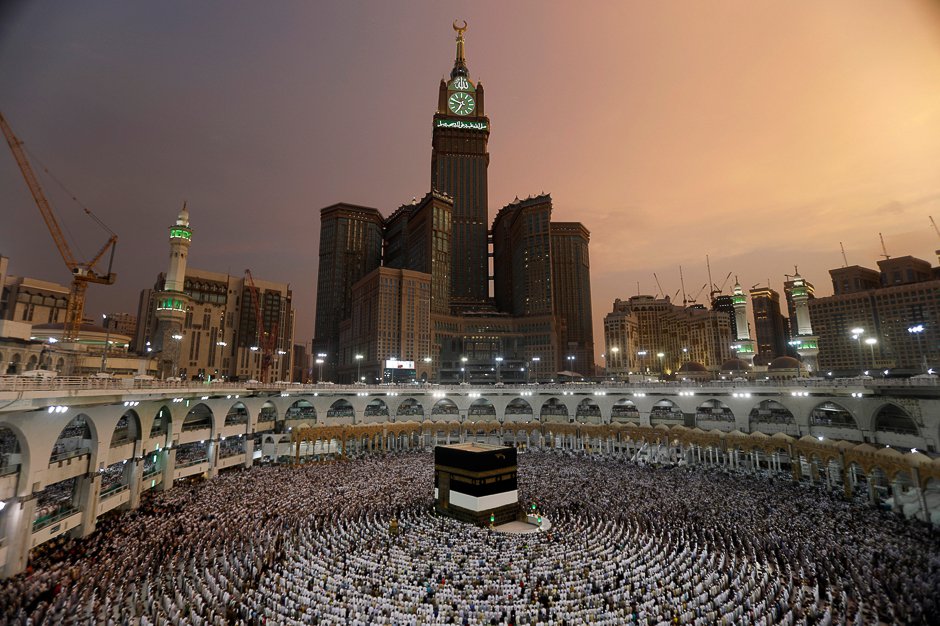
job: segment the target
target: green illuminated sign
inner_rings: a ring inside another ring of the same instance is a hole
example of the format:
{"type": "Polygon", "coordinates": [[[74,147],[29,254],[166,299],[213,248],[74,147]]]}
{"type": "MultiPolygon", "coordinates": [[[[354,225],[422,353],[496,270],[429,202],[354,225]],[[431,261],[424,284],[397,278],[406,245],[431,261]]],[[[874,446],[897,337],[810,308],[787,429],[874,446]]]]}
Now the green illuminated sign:
{"type": "Polygon", "coordinates": [[[191,239],[191,231],[187,229],[177,228],[171,228],[170,233],[171,238],[183,238],[188,240],[191,239]]]}
{"type": "Polygon", "coordinates": [[[486,122],[482,121],[470,121],[456,120],[438,119],[434,121],[437,128],[452,128],[464,130],[487,130],[488,126],[486,122]]]}

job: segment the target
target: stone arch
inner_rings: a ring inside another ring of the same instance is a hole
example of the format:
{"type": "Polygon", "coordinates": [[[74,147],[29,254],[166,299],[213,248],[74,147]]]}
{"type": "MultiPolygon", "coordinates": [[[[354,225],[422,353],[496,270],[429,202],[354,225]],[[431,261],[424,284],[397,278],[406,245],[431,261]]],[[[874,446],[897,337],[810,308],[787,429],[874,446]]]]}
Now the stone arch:
{"type": "Polygon", "coordinates": [[[533,414],[533,410],[531,404],[523,398],[518,397],[511,400],[507,405],[504,412],[507,419],[513,420],[517,419],[522,420],[528,420],[532,418],[533,414]]]}
{"type": "Polygon", "coordinates": [[[166,405],[162,405],[158,410],[151,424],[150,432],[148,438],[153,438],[158,437],[162,438],[165,443],[172,430],[172,416],[170,408],[166,405]]]}
{"type": "Polygon", "coordinates": [[[815,406],[810,413],[810,423],[811,427],[821,427],[844,428],[858,429],[858,425],[852,413],[837,403],[830,401],[826,401],[815,406]]]}
{"type": "Polygon", "coordinates": [[[14,353],[8,365],[6,373],[10,375],[15,375],[21,373],[22,355],[18,353],[14,353]]]}
{"type": "Polygon", "coordinates": [[[214,415],[211,409],[205,403],[198,403],[189,410],[186,415],[181,426],[182,432],[198,430],[207,428],[211,431],[214,425],[214,415]]]}
{"type": "Polygon", "coordinates": [[[132,409],[129,409],[122,414],[115,425],[110,442],[110,447],[114,447],[138,440],[141,436],[141,423],[138,413],[132,409]]]}
{"type": "Polygon", "coordinates": [[[277,420],[278,414],[276,405],[271,400],[266,400],[259,411],[258,424],[270,424],[272,429],[277,420]]]}
{"type": "Polygon", "coordinates": [[[431,411],[431,416],[455,416],[459,415],[459,410],[456,404],[451,400],[446,398],[442,398],[433,405],[431,411]]]}
{"type": "Polygon", "coordinates": [[[541,421],[563,421],[567,422],[569,418],[569,414],[567,406],[558,398],[552,397],[544,402],[541,407],[539,416],[541,421]]]}
{"type": "Polygon", "coordinates": [[[735,417],[733,411],[724,403],[720,399],[713,398],[704,401],[695,408],[695,425],[703,430],[707,430],[717,429],[725,431],[729,431],[734,430],[735,417]]]}
{"type": "Polygon", "coordinates": [[[313,404],[304,399],[299,399],[290,405],[284,412],[284,421],[292,421],[303,420],[309,424],[316,424],[318,420],[317,412],[313,404]]]}
{"type": "Polygon", "coordinates": [[[684,415],[678,405],[668,398],[663,398],[656,402],[650,409],[650,421],[651,425],[666,424],[683,424],[684,420],[684,415]]]}
{"type": "Polygon", "coordinates": [[[414,398],[407,398],[400,403],[396,411],[396,417],[423,417],[424,413],[422,405],[414,398]]]}
{"type": "Polygon", "coordinates": [[[31,371],[37,369],[39,361],[37,355],[33,354],[29,357],[25,371],[31,371]]]}
{"type": "Polygon", "coordinates": [[[489,399],[485,398],[479,398],[470,404],[468,409],[467,418],[472,421],[480,421],[495,420],[497,416],[495,407],[489,399]]]}
{"type": "Polygon", "coordinates": [[[919,436],[919,429],[916,423],[908,412],[899,406],[893,403],[887,403],[881,407],[875,414],[873,422],[875,432],[893,433],[897,434],[919,436]]]}
{"type": "Polygon", "coordinates": [[[586,422],[590,421],[595,422],[600,422],[602,417],[600,408],[596,401],[589,397],[581,400],[576,407],[575,419],[580,422],[582,421],[586,422]]]}
{"type": "Polygon", "coordinates": [[[60,357],[56,360],[55,371],[61,375],[65,367],[65,362],[64,358],[60,357]]]}
{"type": "Polygon", "coordinates": [[[765,424],[787,426],[795,424],[795,419],[791,411],[778,401],[770,399],[763,400],[751,410],[748,417],[750,430],[755,430],[755,425],[761,425],[765,424]]]}
{"type": "Polygon", "coordinates": [[[386,402],[380,398],[376,397],[377,398],[372,398],[366,406],[363,415],[365,419],[371,417],[376,418],[389,418],[390,414],[388,406],[386,402]]]}
{"type": "Polygon", "coordinates": [[[611,411],[611,417],[613,422],[622,422],[629,421],[639,424],[640,420],[640,414],[639,410],[634,402],[627,398],[619,398],[613,405],[611,411]]]}
{"type": "Polygon", "coordinates": [[[236,402],[230,406],[225,416],[224,427],[243,425],[247,425],[250,420],[250,415],[246,406],[243,402],[236,402]]]}
{"type": "Polygon", "coordinates": [[[327,410],[327,418],[353,418],[356,413],[352,404],[344,398],[341,398],[334,401],[327,410]]]}
{"type": "Polygon", "coordinates": [[[60,431],[52,450],[50,457],[50,463],[69,457],[90,453],[94,446],[94,440],[91,428],[91,420],[86,414],[78,414],[60,431]]]}

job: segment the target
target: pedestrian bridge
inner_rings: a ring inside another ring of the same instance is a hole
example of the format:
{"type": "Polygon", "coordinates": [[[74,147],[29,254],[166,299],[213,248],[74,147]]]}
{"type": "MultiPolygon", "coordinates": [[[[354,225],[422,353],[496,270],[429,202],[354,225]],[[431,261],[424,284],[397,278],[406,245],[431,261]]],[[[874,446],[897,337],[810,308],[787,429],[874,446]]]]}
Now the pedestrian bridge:
{"type": "Polygon", "coordinates": [[[940,388],[933,379],[672,383],[495,387],[449,386],[381,386],[201,384],[88,379],[0,377],[0,566],[7,576],[23,569],[30,549],[64,533],[83,536],[93,531],[98,517],[114,509],[136,508],[144,491],[171,488],[174,481],[265,461],[295,462],[353,453],[432,446],[439,443],[481,439],[525,447],[536,446],[624,454],[654,462],[706,462],[793,473],[794,479],[822,480],[849,493],[863,480],[874,502],[891,498],[900,511],[906,498],[918,506],[913,513],[928,520],[932,514],[924,493],[940,475],[940,462],[930,459],[940,447],[940,388]]]}

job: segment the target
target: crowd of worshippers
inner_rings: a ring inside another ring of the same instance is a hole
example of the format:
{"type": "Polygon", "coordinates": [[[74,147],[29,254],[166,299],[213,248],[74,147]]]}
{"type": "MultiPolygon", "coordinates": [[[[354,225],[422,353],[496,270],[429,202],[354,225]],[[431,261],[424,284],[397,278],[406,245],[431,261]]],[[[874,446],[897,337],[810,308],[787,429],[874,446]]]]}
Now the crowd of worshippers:
{"type": "Polygon", "coordinates": [[[95,533],[82,540],[56,539],[34,550],[27,572],[0,583],[0,624],[270,625],[277,624],[531,624],[940,624],[940,538],[931,526],[782,479],[699,467],[652,467],[615,458],[581,456],[555,451],[529,451],[519,454],[520,504],[552,521],[551,529],[530,534],[509,534],[440,517],[433,512],[433,457],[427,451],[365,456],[353,460],[232,470],[212,479],[184,481],[165,492],[149,493],[138,509],[102,518],[95,533]]]}

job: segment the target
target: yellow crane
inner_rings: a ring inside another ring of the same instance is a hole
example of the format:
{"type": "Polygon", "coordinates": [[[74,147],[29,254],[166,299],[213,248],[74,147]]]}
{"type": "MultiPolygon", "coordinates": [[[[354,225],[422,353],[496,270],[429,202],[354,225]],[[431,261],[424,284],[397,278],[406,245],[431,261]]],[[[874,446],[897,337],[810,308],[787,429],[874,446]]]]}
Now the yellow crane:
{"type": "Polygon", "coordinates": [[[72,279],[63,330],[63,339],[68,341],[77,339],[83,316],[86,291],[89,283],[113,285],[117,276],[112,271],[112,267],[117,236],[87,208],[83,207],[85,212],[110,234],[109,238],[92,259],[86,262],[77,261],[65,238],[57,219],[27,158],[22,142],[13,132],[3,115],[0,112],[0,129],[5,137],[27,185],[62,258],[72,275],[72,279]],[[95,268],[110,249],[107,273],[101,273],[95,268]]]}

